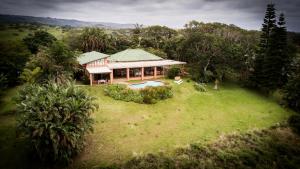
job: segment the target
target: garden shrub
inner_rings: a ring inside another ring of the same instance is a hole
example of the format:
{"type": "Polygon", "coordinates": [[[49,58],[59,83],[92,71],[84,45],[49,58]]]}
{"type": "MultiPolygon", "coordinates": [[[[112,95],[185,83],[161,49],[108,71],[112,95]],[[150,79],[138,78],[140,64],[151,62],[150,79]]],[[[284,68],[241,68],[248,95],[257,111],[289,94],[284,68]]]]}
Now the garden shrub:
{"type": "Polygon", "coordinates": [[[173,79],[177,76],[178,76],[180,72],[180,68],[178,67],[174,67],[176,66],[172,67],[168,70],[167,75],[167,76],[169,79],[173,79]]]}
{"type": "Polygon", "coordinates": [[[205,86],[205,84],[201,83],[196,83],[195,82],[194,87],[197,91],[204,92],[208,91],[207,90],[205,86]]]}
{"type": "Polygon", "coordinates": [[[105,87],[104,91],[105,95],[109,96],[115,99],[116,100],[121,100],[129,102],[132,101],[132,102],[149,104],[153,104],[160,100],[164,100],[165,99],[170,98],[173,96],[172,92],[171,87],[167,86],[152,87],[148,87],[144,89],[140,90],[133,90],[128,88],[124,85],[117,84],[115,85],[109,85],[105,87]]]}
{"type": "Polygon", "coordinates": [[[97,107],[92,98],[83,90],[74,86],[73,84],[69,83],[62,85],[48,82],[50,83],[43,85],[32,84],[25,86],[19,93],[18,97],[16,98],[17,104],[17,109],[20,116],[18,123],[18,131],[28,139],[34,151],[43,162],[69,162],[71,158],[80,152],[84,147],[84,138],[85,134],[91,131],[93,121],[90,115],[97,107]]]}
{"type": "Polygon", "coordinates": [[[132,90],[126,87],[126,85],[118,84],[114,84],[116,85],[107,85],[104,90],[105,95],[109,96],[116,100],[121,100],[129,102],[132,101],[132,102],[141,103],[143,102],[142,98],[139,92],[134,90],[132,90]]]}

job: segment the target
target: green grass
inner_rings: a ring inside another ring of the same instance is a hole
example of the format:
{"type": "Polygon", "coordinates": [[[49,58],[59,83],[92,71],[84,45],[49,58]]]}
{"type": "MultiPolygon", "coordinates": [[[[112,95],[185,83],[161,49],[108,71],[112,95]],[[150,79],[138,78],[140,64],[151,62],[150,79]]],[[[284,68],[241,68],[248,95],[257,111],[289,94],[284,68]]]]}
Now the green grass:
{"type": "Polygon", "coordinates": [[[245,132],[250,129],[257,128],[265,128],[287,119],[292,112],[284,109],[271,99],[266,98],[258,94],[234,85],[227,85],[221,86],[221,90],[217,91],[213,90],[212,86],[208,86],[208,92],[196,92],[191,81],[190,83],[185,82],[181,85],[176,85],[170,81],[174,90],[174,98],[162,101],[154,105],[146,105],[128,102],[116,101],[103,95],[102,87],[86,87],[91,94],[97,97],[97,101],[100,105],[100,110],[94,114],[96,121],[94,134],[89,135],[89,145],[76,163],[85,163],[89,166],[112,163],[122,162],[135,155],[160,152],[171,153],[175,148],[184,146],[188,144],[197,142],[206,143],[213,141],[219,136],[223,134],[235,132],[245,132]]]}
{"type": "MultiPolygon", "coordinates": [[[[35,30],[31,30],[25,27],[22,27],[18,29],[12,28],[7,28],[3,30],[0,30],[0,42],[15,41],[22,41],[29,33],[33,33],[34,31],[35,30]]],[[[60,40],[62,39],[64,34],[62,31],[62,29],[57,27],[42,26],[38,29],[44,30],[48,32],[54,36],[58,39],[60,40]]]]}
{"type": "MultiPolygon", "coordinates": [[[[114,100],[110,97],[104,96],[103,90],[103,86],[83,87],[92,95],[96,97],[96,101],[100,107],[98,111],[92,115],[96,121],[94,125],[94,133],[87,135],[87,146],[84,152],[80,156],[76,158],[72,167],[77,168],[90,168],[95,166],[106,165],[113,163],[123,162],[129,159],[134,155],[163,152],[170,155],[175,148],[185,146],[191,143],[210,143],[217,139],[220,135],[230,133],[239,132],[243,133],[254,128],[266,128],[287,119],[293,112],[281,107],[272,99],[267,98],[256,93],[232,84],[221,85],[221,89],[218,91],[213,90],[211,85],[208,86],[208,92],[197,92],[193,86],[193,82],[187,83],[186,81],[180,85],[175,84],[171,81],[167,81],[173,86],[174,93],[174,97],[153,105],[148,105],[114,100]]],[[[0,124],[1,138],[7,139],[0,139],[2,145],[6,146],[1,148],[1,154],[9,154],[1,159],[0,166],[14,158],[12,154],[19,154],[20,148],[17,149],[11,144],[18,141],[14,138],[15,124],[15,117],[12,115],[0,115],[0,124]]],[[[12,89],[4,98],[12,97],[15,94],[12,89]]],[[[8,98],[6,104],[11,104],[8,98]]],[[[8,109],[14,107],[8,105],[8,109]]]]}

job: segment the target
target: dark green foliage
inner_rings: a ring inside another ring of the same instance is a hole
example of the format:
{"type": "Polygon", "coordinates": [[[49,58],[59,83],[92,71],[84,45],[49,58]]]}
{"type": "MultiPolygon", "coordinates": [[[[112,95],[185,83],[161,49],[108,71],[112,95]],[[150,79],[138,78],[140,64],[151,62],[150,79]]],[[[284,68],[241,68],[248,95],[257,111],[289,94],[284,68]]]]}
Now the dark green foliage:
{"type": "Polygon", "coordinates": [[[143,99],[143,103],[150,104],[154,104],[158,101],[160,100],[164,100],[173,96],[172,92],[171,87],[167,86],[161,86],[157,87],[146,87],[146,88],[141,90],[140,93],[143,99]]]}
{"type": "Polygon", "coordinates": [[[170,70],[169,68],[167,72],[167,76],[169,79],[173,79],[180,74],[180,70],[181,71],[179,67],[174,66],[170,68],[170,70]]]}
{"type": "Polygon", "coordinates": [[[18,77],[19,77],[24,67],[26,62],[30,56],[30,53],[23,44],[16,42],[10,42],[2,43],[1,41],[0,46],[0,72],[6,77],[7,81],[7,85],[12,86],[13,86],[17,85],[19,81],[18,77]]]}
{"type": "Polygon", "coordinates": [[[148,87],[144,89],[140,90],[136,90],[128,89],[126,85],[122,85],[118,84],[116,85],[109,85],[105,87],[104,91],[105,95],[109,96],[117,100],[121,100],[129,102],[132,101],[132,102],[149,104],[153,104],[160,100],[164,100],[173,96],[172,93],[171,87],[167,86],[152,87],[148,87]]]}
{"type": "Polygon", "coordinates": [[[7,78],[2,72],[0,75],[0,96],[1,94],[6,87],[7,89],[7,82],[8,84],[7,78]]]}
{"type": "Polygon", "coordinates": [[[190,68],[189,72],[193,80],[203,82],[210,82],[219,79],[220,81],[230,79],[247,81],[249,73],[253,66],[252,62],[257,42],[257,38],[258,32],[253,31],[249,32],[243,30],[233,25],[227,25],[218,23],[208,24],[200,23],[196,21],[193,21],[186,25],[186,29],[184,31],[184,38],[178,46],[178,51],[180,54],[180,59],[187,62],[190,68]]]}
{"type": "Polygon", "coordinates": [[[82,31],[84,32],[79,36],[79,40],[81,45],[81,50],[84,52],[96,51],[103,52],[107,49],[109,41],[109,36],[105,33],[103,29],[97,28],[86,28],[82,31]]]}
{"type": "Polygon", "coordinates": [[[62,43],[58,41],[56,41],[48,47],[47,48],[43,48],[37,55],[33,56],[27,64],[25,68],[31,71],[32,71],[39,67],[41,68],[41,72],[38,75],[34,81],[41,82],[43,83],[45,81],[50,80],[48,79],[54,80],[57,82],[62,83],[68,80],[73,74],[77,69],[78,63],[77,65],[76,57],[75,53],[70,50],[62,43]]]}
{"type": "Polygon", "coordinates": [[[69,83],[65,85],[58,85],[54,83],[49,83],[44,85],[36,85],[34,84],[25,86],[20,92],[16,100],[17,102],[17,110],[20,116],[18,123],[18,131],[28,139],[34,151],[42,161],[49,163],[54,162],[69,162],[73,156],[77,155],[84,147],[84,138],[85,134],[91,131],[93,121],[90,115],[98,106],[94,103],[92,97],[88,96],[84,90],[80,89],[69,83]]]}
{"type": "Polygon", "coordinates": [[[300,134],[300,116],[298,115],[294,115],[292,116],[288,119],[288,123],[293,129],[296,133],[300,134]]]}
{"type": "Polygon", "coordinates": [[[291,73],[287,83],[284,88],[284,99],[287,103],[289,107],[290,107],[298,112],[300,112],[300,58],[299,58],[295,60],[291,67],[291,73]]]}
{"type": "Polygon", "coordinates": [[[255,60],[255,64],[254,71],[251,77],[252,84],[266,92],[273,91],[282,86],[286,83],[287,79],[288,68],[290,63],[290,55],[288,50],[287,33],[285,26],[285,19],[283,14],[280,15],[278,23],[276,23],[276,17],[274,4],[269,4],[266,13],[263,26],[262,27],[262,32],[260,40],[259,49],[255,60]]]}
{"type": "Polygon", "coordinates": [[[46,47],[50,45],[55,41],[57,40],[54,36],[49,33],[45,31],[40,30],[35,32],[33,33],[35,34],[30,34],[26,37],[23,40],[25,44],[26,44],[28,48],[31,52],[31,53],[36,54],[38,52],[39,48],[43,46],[46,47]]]}
{"type": "Polygon", "coordinates": [[[186,148],[180,148],[176,150],[176,153],[171,156],[167,156],[163,154],[155,155],[151,154],[139,157],[135,157],[119,167],[119,168],[134,169],[158,169],[162,168],[169,169],[239,169],[250,169],[254,168],[265,169],[299,168],[300,164],[300,146],[299,137],[294,134],[287,128],[274,127],[271,129],[251,132],[241,135],[237,134],[233,135],[228,135],[219,139],[215,143],[204,145],[193,144],[186,148]]]}

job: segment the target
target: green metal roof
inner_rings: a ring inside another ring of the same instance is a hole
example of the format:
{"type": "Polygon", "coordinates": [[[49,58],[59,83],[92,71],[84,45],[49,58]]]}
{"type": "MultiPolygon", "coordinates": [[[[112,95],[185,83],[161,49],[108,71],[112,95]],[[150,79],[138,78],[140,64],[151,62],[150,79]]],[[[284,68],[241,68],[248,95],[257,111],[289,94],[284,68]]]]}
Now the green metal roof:
{"type": "Polygon", "coordinates": [[[94,51],[90,52],[89,52],[81,54],[77,59],[77,60],[80,64],[84,64],[97,60],[102,59],[108,57],[109,57],[109,55],[94,51]]]}
{"type": "Polygon", "coordinates": [[[142,61],[148,61],[161,60],[163,59],[155,55],[145,51],[141,49],[128,49],[123,51],[122,51],[112,55],[107,59],[112,62],[125,62],[142,61]]]}

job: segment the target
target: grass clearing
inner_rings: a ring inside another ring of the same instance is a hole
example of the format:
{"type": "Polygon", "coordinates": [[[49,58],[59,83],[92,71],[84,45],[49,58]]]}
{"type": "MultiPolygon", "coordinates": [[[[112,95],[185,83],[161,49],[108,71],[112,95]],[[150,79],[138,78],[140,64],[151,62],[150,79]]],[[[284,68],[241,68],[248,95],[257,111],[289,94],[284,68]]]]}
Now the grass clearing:
{"type": "MultiPolygon", "coordinates": [[[[75,163],[70,167],[77,168],[88,168],[115,163],[119,163],[129,159],[133,156],[150,153],[164,152],[166,154],[171,154],[173,150],[179,147],[183,147],[191,143],[210,143],[217,139],[220,135],[230,133],[239,132],[243,133],[254,128],[260,129],[269,127],[288,118],[293,112],[281,107],[272,99],[267,98],[251,91],[232,84],[223,84],[219,91],[213,90],[211,85],[207,86],[208,92],[198,92],[194,89],[193,82],[185,82],[180,85],[175,84],[171,81],[165,80],[172,85],[174,93],[174,97],[157,103],[152,105],[140,104],[131,102],[117,101],[105,95],[103,91],[104,86],[83,86],[89,93],[95,97],[100,106],[99,110],[92,115],[96,121],[94,125],[94,132],[87,136],[87,146],[84,152],[80,156],[75,159],[75,163]]],[[[10,100],[16,93],[17,89],[10,89],[6,93],[2,100],[0,118],[1,146],[0,153],[6,156],[0,160],[0,168],[5,165],[5,168],[14,168],[17,163],[24,164],[21,157],[24,152],[22,152],[22,143],[15,136],[15,128],[16,120],[14,114],[3,113],[3,109],[9,112],[14,109],[14,105],[10,100]],[[16,160],[11,163],[12,159],[16,160]]]]}

